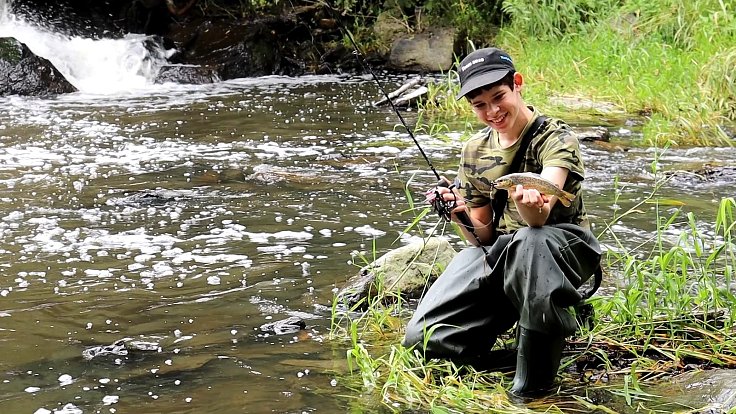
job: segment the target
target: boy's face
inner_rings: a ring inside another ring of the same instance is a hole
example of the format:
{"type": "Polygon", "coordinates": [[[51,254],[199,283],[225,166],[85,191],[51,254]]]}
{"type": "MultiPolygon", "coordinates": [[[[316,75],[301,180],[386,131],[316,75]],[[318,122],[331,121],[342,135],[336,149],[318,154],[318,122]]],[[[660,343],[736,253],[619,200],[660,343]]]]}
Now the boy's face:
{"type": "Polygon", "coordinates": [[[517,73],[514,79],[515,87],[513,90],[507,85],[498,85],[487,90],[483,90],[482,93],[469,100],[475,114],[480,121],[502,134],[510,132],[519,121],[518,115],[524,107],[524,103],[520,93],[522,84],[522,77],[517,73]]]}

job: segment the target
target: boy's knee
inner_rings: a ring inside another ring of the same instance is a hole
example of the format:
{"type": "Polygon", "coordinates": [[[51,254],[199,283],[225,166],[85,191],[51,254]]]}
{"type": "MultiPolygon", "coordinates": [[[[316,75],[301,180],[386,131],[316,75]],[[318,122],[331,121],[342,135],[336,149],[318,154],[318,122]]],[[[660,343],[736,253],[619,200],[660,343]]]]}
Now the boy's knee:
{"type": "Polygon", "coordinates": [[[515,232],[511,242],[518,247],[526,247],[534,249],[538,247],[542,247],[549,244],[549,240],[555,236],[548,230],[543,227],[523,227],[515,232]]]}
{"type": "Polygon", "coordinates": [[[423,343],[424,338],[425,326],[417,324],[413,319],[407,324],[404,337],[401,343],[403,347],[411,347],[423,343]]]}

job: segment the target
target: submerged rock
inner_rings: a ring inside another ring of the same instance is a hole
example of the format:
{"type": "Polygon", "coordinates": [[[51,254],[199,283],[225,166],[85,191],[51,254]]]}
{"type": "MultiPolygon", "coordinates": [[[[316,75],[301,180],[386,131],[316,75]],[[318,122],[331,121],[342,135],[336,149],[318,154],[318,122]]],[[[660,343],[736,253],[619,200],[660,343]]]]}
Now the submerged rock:
{"type": "Polygon", "coordinates": [[[598,126],[591,127],[573,127],[573,131],[575,132],[578,137],[580,141],[598,141],[609,142],[611,137],[610,131],[606,127],[598,126]]]}
{"type": "Polygon", "coordinates": [[[82,355],[85,360],[91,360],[97,357],[104,356],[125,356],[128,354],[128,350],[126,349],[125,344],[126,339],[122,339],[116,341],[109,345],[94,346],[86,348],[82,351],[82,355]]]}
{"type": "Polygon", "coordinates": [[[128,356],[130,352],[139,351],[144,351],[161,352],[161,346],[156,342],[136,340],[132,340],[132,338],[122,338],[109,345],[89,346],[82,351],[82,355],[85,360],[91,360],[97,358],[109,356],[128,356]]]}
{"type": "Polygon", "coordinates": [[[708,414],[733,413],[736,408],[736,370],[720,369],[689,372],[676,377],[670,381],[666,381],[653,387],[650,391],[656,395],[666,396],[671,403],[679,404],[685,407],[700,407],[688,412],[708,414]]]}
{"type": "Polygon", "coordinates": [[[147,190],[131,193],[127,193],[121,196],[115,198],[111,198],[106,201],[107,205],[122,206],[140,207],[157,206],[161,206],[174,201],[181,199],[182,195],[180,192],[162,189],[157,189],[153,190],[147,190]]]}
{"type": "Polygon", "coordinates": [[[675,180],[688,182],[731,181],[736,179],[736,167],[713,164],[708,164],[697,163],[695,164],[684,164],[675,169],[664,172],[665,176],[675,180]]]}
{"type": "Polygon", "coordinates": [[[299,317],[293,316],[288,318],[281,320],[264,324],[260,326],[261,331],[268,333],[272,333],[278,335],[288,334],[295,333],[306,328],[306,322],[299,317]]]}

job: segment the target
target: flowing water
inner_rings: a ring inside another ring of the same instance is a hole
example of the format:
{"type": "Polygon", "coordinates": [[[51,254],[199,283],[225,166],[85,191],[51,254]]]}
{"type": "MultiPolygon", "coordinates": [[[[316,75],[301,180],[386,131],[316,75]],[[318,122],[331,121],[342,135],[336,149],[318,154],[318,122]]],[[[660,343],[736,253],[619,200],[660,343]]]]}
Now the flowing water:
{"type": "MultiPolygon", "coordinates": [[[[76,67],[72,79],[81,92],[50,98],[4,97],[0,104],[0,413],[97,412],[196,413],[327,412],[362,411],[358,393],[345,387],[347,343],[328,338],[332,292],[357,271],[361,255],[381,254],[423,234],[401,235],[414,217],[404,192],[406,186],[418,201],[435,180],[410,138],[396,127],[396,115],[369,105],[379,94],[371,78],[350,76],[262,77],[197,86],[152,85],[148,79],[150,56],[141,55],[133,37],[108,42],[59,37],[3,16],[0,36],[15,35],[30,45],[55,42],[47,57],[65,71],[76,67]],[[277,335],[261,331],[260,325],[292,316],[302,317],[308,327],[296,334],[277,335]],[[82,354],[92,346],[110,345],[121,339],[138,344],[141,350],[86,359],[82,354]],[[110,79],[100,84],[99,73],[108,73],[110,79]]],[[[626,208],[642,198],[651,187],[654,150],[620,150],[585,143],[587,167],[586,197],[592,220],[600,230],[617,208],[626,208]]],[[[681,182],[664,187],[662,195],[687,203],[686,209],[711,218],[719,198],[736,194],[734,182],[702,182],[684,187],[681,182]]],[[[734,165],[734,149],[670,149],[658,159],[663,169],[712,162],[734,165]]],[[[452,176],[461,143],[419,134],[418,139],[439,172],[452,176]]],[[[614,225],[617,233],[633,246],[651,237],[653,214],[650,209],[614,225]]],[[[634,133],[618,125],[610,130],[622,141],[634,133]]],[[[405,79],[386,76],[389,88],[405,79]]],[[[422,228],[430,228],[437,220],[430,216],[422,228]]]]}

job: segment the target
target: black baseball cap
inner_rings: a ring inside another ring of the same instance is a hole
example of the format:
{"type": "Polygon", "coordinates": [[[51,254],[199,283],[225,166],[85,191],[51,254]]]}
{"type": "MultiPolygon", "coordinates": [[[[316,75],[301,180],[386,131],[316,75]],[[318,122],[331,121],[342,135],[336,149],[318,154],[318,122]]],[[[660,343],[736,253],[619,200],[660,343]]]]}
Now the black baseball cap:
{"type": "Polygon", "coordinates": [[[498,81],[510,72],[515,70],[511,57],[503,50],[496,48],[482,48],[474,51],[467,55],[460,63],[458,68],[458,72],[461,88],[456,97],[457,101],[473,90],[498,81]]]}

